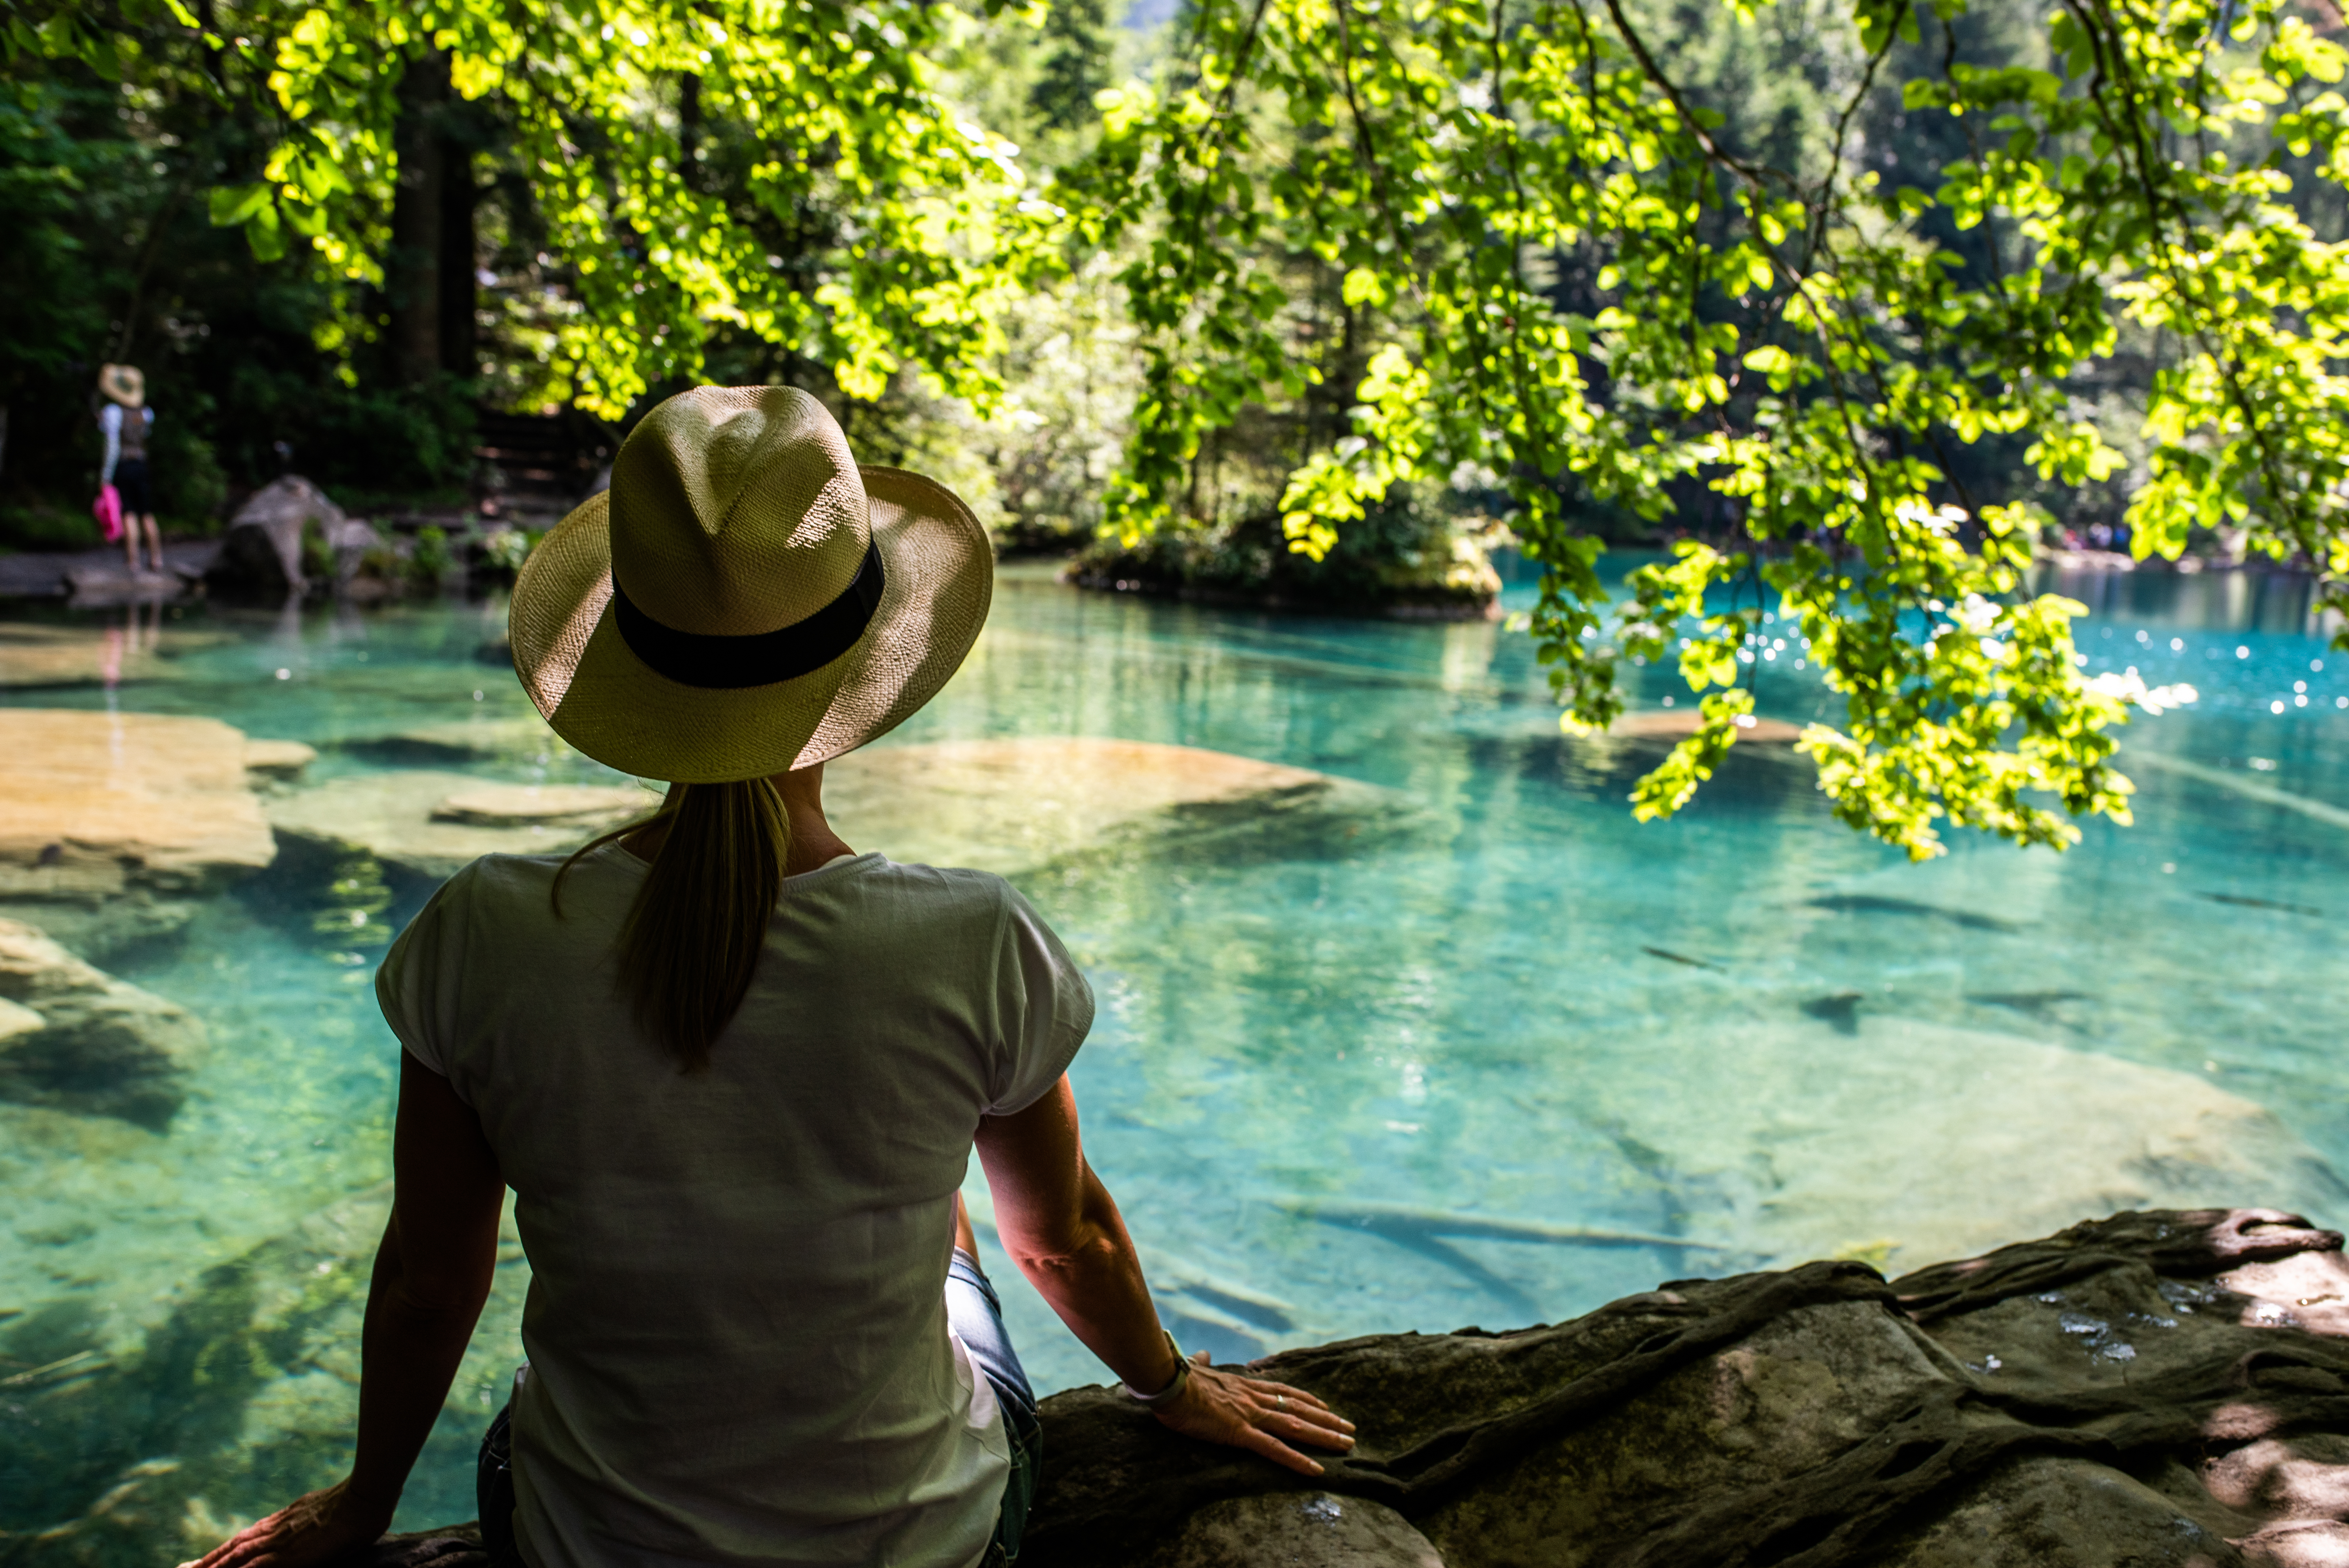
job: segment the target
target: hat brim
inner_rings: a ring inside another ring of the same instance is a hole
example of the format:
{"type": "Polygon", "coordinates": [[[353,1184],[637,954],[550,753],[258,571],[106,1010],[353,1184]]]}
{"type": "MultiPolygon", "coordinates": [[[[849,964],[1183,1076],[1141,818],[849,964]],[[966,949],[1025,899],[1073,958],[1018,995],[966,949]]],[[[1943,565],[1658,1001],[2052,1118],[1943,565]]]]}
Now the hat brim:
{"type": "Polygon", "coordinates": [[[677,782],[719,782],[771,775],[828,760],[886,733],[928,701],[962,665],[992,603],[992,552],[984,531],[960,500],[931,480],[899,469],[861,466],[873,539],[882,557],[886,585],[859,642],[829,665],[795,679],[758,686],[716,689],[679,684],[645,665],[620,637],[612,614],[608,492],[591,498],[546,534],[518,576],[508,619],[516,674],[552,728],[575,749],[624,773],[677,782]]]}

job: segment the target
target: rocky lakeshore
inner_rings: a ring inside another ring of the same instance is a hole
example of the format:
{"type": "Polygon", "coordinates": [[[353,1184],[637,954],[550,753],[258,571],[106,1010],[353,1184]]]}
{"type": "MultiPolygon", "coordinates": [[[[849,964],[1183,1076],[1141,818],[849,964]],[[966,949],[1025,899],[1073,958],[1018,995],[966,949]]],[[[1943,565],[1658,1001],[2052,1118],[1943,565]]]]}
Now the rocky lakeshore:
{"type": "MultiPolygon", "coordinates": [[[[2349,1554],[2349,1275],[2339,1234],[2276,1210],[2127,1212],[1889,1281],[1855,1262],[1666,1284],[1556,1326],[1361,1338],[1278,1354],[1257,1367],[1319,1393],[1360,1424],[1361,1447],[1309,1485],[1255,1459],[1177,1439],[1107,1388],[1071,1389],[1044,1401],[1045,1467],[1021,1562],[1032,1568],[1502,1568],[1502,1564],[1571,1568],[2319,1568],[2349,1554]]],[[[484,1562],[471,1524],[396,1537],[347,1561],[351,1568],[470,1568],[484,1562]]]]}

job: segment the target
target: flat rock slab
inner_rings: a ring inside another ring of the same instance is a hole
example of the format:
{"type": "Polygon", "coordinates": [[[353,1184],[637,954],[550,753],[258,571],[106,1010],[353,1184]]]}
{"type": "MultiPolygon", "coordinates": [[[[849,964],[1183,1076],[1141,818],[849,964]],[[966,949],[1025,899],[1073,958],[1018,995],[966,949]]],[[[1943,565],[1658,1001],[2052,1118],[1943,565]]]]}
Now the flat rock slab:
{"type": "Polygon", "coordinates": [[[482,854],[567,851],[596,831],[658,805],[658,797],[641,789],[502,785],[464,774],[426,769],[403,769],[340,779],[273,798],[267,803],[268,820],[277,831],[324,845],[358,849],[414,875],[439,881],[482,854]]]}
{"type": "Polygon", "coordinates": [[[102,900],[137,889],[176,894],[205,892],[272,862],[274,843],[245,771],[246,742],[243,733],[216,720],[191,717],[38,709],[0,709],[0,900],[102,900]]]}
{"type": "Polygon", "coordinates": [[[0,920],[0,1098],[68,1110],[112,1116],[160,1131],[185,1100],[188,1077],[202,1062],[207,1040],[202,1023],[175,1004],[105,974],[75,956],[37,929],[15,921],[0,920]]]}
{"type": "Polygon", "coordinates": [[[0,689],[29,689],[141,682],[168,677],[176,672],[169,660],[159,657],[153,642],[131,643],[120,627],[59,626],[28,623],[13,623],[0,627],[0,689]]]}
{"type": "MultiPolygon", "coordinates": [[[[826,812],[849,842],[900,860],[1020,874],[1073,855],[1305,820],[1342,833],[1373,812],[1401,810],[1384,790],[1321,774],[1200,748],[1092,738],[1045,738],[893,746],[853,753],[826,767],[826,812]]],[[[340,779],[271,799],[267,815],[279,832],[357,847],[420,875],[443,878],[480,853],[564,851],[658,801],[648,790],[626,787],[503,785],[445,770],[405,769],[340,779]]],[[[357,745],[381,751],[492,758],[525,755],[561,744],[536,720],[443,724],[357,745]]]]}
{"type": "MultiPolygon", "coordinates": [[[[1677,741],[1696,734],[1704,722],[1702,713],[1694,709],[1661,709],[1625,713],[1608,727],[1605,735],[1610,738],[1677,741]]],[[[1738,727],[1737,744],[1790,746],[1801,738],[1802,727],[1780,720],[1756,717],[1750,725],[1738,727]]]]}
{"type": "Polygon", "coordinates": [[[492,783],[476,785],[454,791],[431,808],[433,820],[493,827],[547,825],[598,827],[626,820],[656,805],[658,799],[645,789],[633,787],[570,786],[530,786],[492,783]]]}
{"type": "Polygon", "coordinates": [[[410,727],[387,735],[351,739],[344,743],[345,749],[409,760],[443,761],[474,758],[533,759],[568,754],[571,748],[541,720],[534,718],[478,718],[410,727]]]}
{"type": "Polygon", "coordinates": [[[289,740],[248,738],[245,743],[243,762],[248,774],[269,780],[289,781],[298,778],[317,757],[316,748],[305,743],[289,740]]]}
{"type": "Polygon", "coordinates": [[[826,766],[826,812],[851,844],[882,850],[894,859],[1019,874],[1066,856],[1177,830],[1249,825],[1269,815],[1309,813],[1319,817],[1392,809],[1385,791],[1332,776],[1202,748],[1108,738],[1070,737],[958,741],[876,748],[850,754],[826,766]]]}

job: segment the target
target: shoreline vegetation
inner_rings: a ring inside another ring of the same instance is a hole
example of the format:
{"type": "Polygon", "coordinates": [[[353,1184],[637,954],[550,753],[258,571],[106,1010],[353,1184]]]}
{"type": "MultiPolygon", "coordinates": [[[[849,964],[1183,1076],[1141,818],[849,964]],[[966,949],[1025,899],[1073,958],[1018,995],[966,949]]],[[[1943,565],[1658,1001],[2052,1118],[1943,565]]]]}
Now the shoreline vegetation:
{"type": "MultiPolygon", "coordinates": [[[[243,603],[294,596],[370,599],[467,592],[508,583],[539,537],[575,504],[575,499],[494,492],[471,504],[449,504],[445,497],[360,496],[349,511],[306,478],[290,473],[244,496],[233,515],[217,528],[166,530],[170,570],[132,578],[117,566],[115,546],[59,531],[16,545],[0,542],[0,597],[62,597],[80,605],[204,593],[243,603]]],[[[1009,530],[995,534],[1001,562],[1051,567],[1059,580],[1085,590],[1272,611],[1424,621],[1499,620],[1505,565],[1529,574],[1538,564],[1516,554],[1520,543],[1505,526],[1480,517],[1426,513],[1406,502],[1370,518],[1319,560],[1288,551],[1271,515],[1221,525],[1164,531],[1133,541],[1009,530]]],[[[2303,566],[2211,549],[2171,559],[2045,540],[2032,552],[2035,566],[2058,573],[2255,574],[2317,581],[2303,566]]],[[[1644,557],[1671,550],[1676,538],[1619,540],[1614,552],[1644,557]]]]}

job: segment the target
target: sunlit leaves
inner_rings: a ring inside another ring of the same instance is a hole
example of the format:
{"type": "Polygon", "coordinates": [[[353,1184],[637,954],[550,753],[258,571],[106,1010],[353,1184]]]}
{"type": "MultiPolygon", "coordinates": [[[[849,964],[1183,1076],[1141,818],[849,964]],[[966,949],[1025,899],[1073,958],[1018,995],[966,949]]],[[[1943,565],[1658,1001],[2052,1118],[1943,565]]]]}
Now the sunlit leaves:
{"type": "Polygon", "coordinates": [[[262,197],[248,184],[213,198],[215,221],[243,227],[258,255],[275,256],[293,237],[350,284],[379,282],[397,161],[391,151],[401,72],[428,51],[440,51],[459,97],[493,101],[580,308],[555,317],[549,366],[583,406],[615,418],[654,383],[695,375],[707,336],[719,325],[746,330],[829,366],[851,397],[874,397],[900,365],[918,365],[948,390],[986,405],[999,391],[988,365],[997,336],[992,314],[1018,273],[1033,218],[1019,210],[1028,184],[1013,147],[957,116],[935,90],[937,13],[913,2],[848,5],[836,0],[323,0],[298,11],[222,6],[259,41],[275,140],[262,197]],[[706,113],[772,154],[750,178],[748,209],[697,190],[672,103],[691,74],[706,113]],[[845,214],[841,229],[786,270],[771,263],[775,233],[806,234],[810,211],[845,214]]]}
{"type": "MultiPolygon", "coordinates": [[[[2023,593],[2037,520],[2012,497],[1957,494],[1945,470],[1951,446],[2016,437],[2038,473],[2069,486],[2119,478],[2127,459],[2072,404],[2071,378],[2114,352],[2124,314],[2172,346],[2148,388],[2148,456],[2130,506],[2136,550],[2177,555],[2198,526],[2242,525],[2257,547],[2327,566],[2326,600],[2343,606],[2341,508],[2349,493],[2348,252],[2316,242],[2284,204],[2282,173],[2256,156],[2230,157],[2227,136],[2272,118],[2278,139],[2349,185],[2349,101],[2334,91],[2349,56],[2267,0],[2218,6],[2215,0],[2059,7],[2047,24],[2061,72],[1946,59],[1939,75],[1904,86],[1906,108],[1981,128],[1936,190],[1887,189],[1842,160],[1780,170],[1714,139],[1723,120],[1692,104],[1617,4],[1203,0],[1189,13],[1190,91],[1104,95],[1112,121],[1098,157],[1061,181],[1074,234],[1142,233],[1147,252],[1123,276],[1148,346],[1148,386],[1111,513],[1130,536],[1180,511],[1195,454],[1247,404],[1295,397],[1300,379],[1265,307],[1263,273],[1295,257],[1338,270],[1352,331],[1381,344],[1344,432],[1300,454],[1281,505],[1291,547],[1319,554],[1387,488],[1472,468],[1498,475],[1543,584],[1529,622],[1572,728],[1610,722],[1619,658],[1673,659],[1707,717],[1633,797],[1643,818],[1678,810],[1719,762],[1750,709],[1765,593],[1846,711],[1804,740],[1839,816],[1918,856],[1938,852],[1949,824],[2060,848],[2085,814],[2127,820],[2127,782],[2107,766],[2131,702],[2084,681],[2068,633],[2076,604],[2023,593]],[[1573,507],[1592,501],[1661,519],[1671,486],[1694,479],[1724,500],[1749,549],[1684,544],[1610,606],[1573,507]],[[1539,271],[1551,257],[1597,253],[1603,305],[1588,318],[1561,315],[1539,271]],[[1987,277],[1930,239],[1936,213],[1992,246],[1987,277]],[[2193,160],[2157,154],[2181,134],[2202,138],[2193,160]]],[[[1860,46],[1873,57],[1918,31],[1912,6],[1854,0],[1860,46]]]]}

